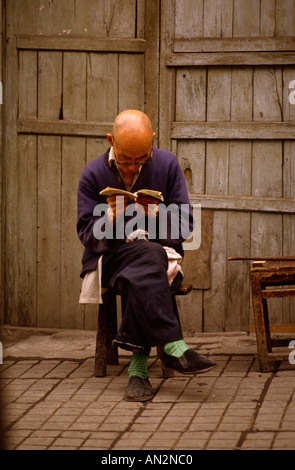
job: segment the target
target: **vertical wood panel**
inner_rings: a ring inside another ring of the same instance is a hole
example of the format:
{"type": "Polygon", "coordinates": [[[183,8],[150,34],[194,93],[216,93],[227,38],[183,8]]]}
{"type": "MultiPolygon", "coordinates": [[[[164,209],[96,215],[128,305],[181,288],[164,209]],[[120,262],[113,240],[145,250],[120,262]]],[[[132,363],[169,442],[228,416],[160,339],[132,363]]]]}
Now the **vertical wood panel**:
{"type": "MultiPolygon", "coordinates": [[[[18,153],[19,157],[18,168],[18,192],[17,196],[18,202],[17,207],[18,229],[18,248],[17,255],[18,269],[15,275],[18,285],[18,301],[16,309],[19,324],[25,326],[36,326],[37,322],[36,300],[37,262],[37,255],[36,251],[37,241],[37,160],[36,136],[19,136],[18,143],[18,153]]],[[[24,117],[33,118],[37,117],[37,51],[20,51],[19,56],[19,116],[24,117]]]]}
{"type": "MultiPolygon", "coordinates": [[[[272,142],[260,141],[258,142],[253,142],[252,165],[252,194],[257,196],[282,197],[282,143],[278,141],[272,142]]],[[[282,121],[282,72],[280,67],[254,67],[253,88],[253,121],[282,121]]],[[[259,256],[274,256],[282,254],[282,215],[270,215],[253,213],[251,217],[251,254],[260,253],[259,256]]],[[[269,313],[271,321],[276,322],[280,322],[282,313],[282,299],[276,299],[269,303],[269,313]]]]}
{"type": "Polygon", "coordinates": [[[294,36],[295,24],[295,4],[293,0],[281,0],[276,2],[276,27],[275,36],[294,36]]]}
{"type": "MultiPolygon", "coordinates": [[[[86,163],[87,163],[93,160],[104,153],[108,149],[109,145],[106,139],[98,138],[88,138],[86,141],[86,163]]],[[[95,330],[97,327],[97,321],[98,305],[94,304],[87,304],[83,307],[85,308],[84,319],[84,329],[95,330]]],[[[81,262],[79,268],[79,274],[82,268],[81,262]]],[[[80,280],[80,284],[82,284],[82,280],[80,280]]],[[[110,128],[110,133],[112,130],[110,128]]]]}
{"type": "MultiPolygon", "coordinates": [[[[283,197],[290,198],[295,198],[295,145],[293,141],[283,141],[283,197]]],[[[283,121],[295,121],[295,106],[290,104],[288,100],[288,96],[290,91],[288,88],[289,83],[295,76],[295,67],[285,67],[283,71],[283,121]]],[[[285,214],[283,216],[283,255],[291,255],[295,252],[294,248],[295,244],[295,218],[293,215],[285,214]]],[[[286,323],[294,323],[295,319],[295,299],[291,298],[287,298],[283,300],[282,321],[286,323]]]]}
{"type": "Polygon", "coordinates": [[[144,82],[142,78],[144,75],[144,64],[143,57],[139,55],[123,54],[119,54],[119,106],[118,113],[126,109],[131,108],[144,111],[144,82]]]}
{"type": "MultiPolygon", "coordinates": [[[[250,295],[249,274],[249,264],[245,262],[227,262],[227,289],[226,293],[227,301],[227,306],[225,314],[225,318],[224,327],[226,331],[246,331],[249,320],[250,295]]],[[[233,213],[229,212],[227,224],[227,256],[240,257],[248,257],[250,253],[250,213],[245,213],[241,212],[233,213]]]]}
{"type": "Polygon", "coordinates": [[[252,121],[252,112],[253,90],[252,84],[253,80],[253,71],[252,67],[245,67],[241,68],[237,67],[232,69],[231,97],[231,121],[252,121]]]}
{"type": "Polygon", "coordinates": [[[84,306],[78,304],[80,292],[81,282],[79,277],[81,269],[81,260],[83,253],[83,248],[76,234],[77,192],[78,184],[82,170],[85,165],[86,143],[84,138],[63,137],[62,142],[62,169],[61,192],[61,224],[60,228],[61,234],[61,278],[60,283],[61,299],[61,315],[60,326],[63,328],[84,328],[84,306]]]}
{"type": "Polygon", "coordinates": [[[275,197],[279,198],[282,197],[282,142],[278,141],[271,142],[263,141],[254,142],[253,147],[252,178],[252,193],[254,196],[269,197],[275,197]]]}
{"type": "Polygon", "coordinates": [[[204,37],[229,37],[232,35],[233,9],[233,0],[204,0],[204,28],[203,33],[204,37]]]}
{"type": "Polygon", "coordinates": [[[15,277],[18,270],[18,260],[16,254],[18,251],[18,218],[14,215],[18,213],[17,203],[18,199],[18,138],[17,134],[16,121],[18,113],[18,90],[19,86],[18,65],[18,56],[16,46],[16,42],[15,31],[17,31],[17,18],[15,14],[19,7],[19,0],[13,0],[6,4],[6,57],[9,57],[9,66],[5,70],[4,105],[5,136],[4,141],[5,169],[5,237],[6,242],[5,251],[5,321],[12,325],[18,325],[18,313],[17,309],[18,297],[18,284],[15,277]]]}
{"type": "Polygon", "coordinates": [[[20,0],[18,9],[19,17],[18,33],[23,34],[70,34],[74,27],[75,22],[77,21],[75,13],[75,2],[71,0],[45,1],[35,0],[20,0]]]}
{"type": "Polygon", "coordinates": [[[205,173],[206,151],[205,140],[201,140],[199,141],[179,141],[177,145],[177,156],[183,172],[187,182],[188,191],[192,193],[203,194],[205,191],[205,173]]]}
{"type": "MultiPolygon", "coordinates": [[[[212,269],[211,289],[204,292],[204,303],[203,307],[204,315],[204,327],[205,331],[219,331],[224,329],[224,325],[227,307],[226,288],[227,283],[226,272],[227,221],[228,217],[227,212],[214,212],[213,235],[213,239],[211,255],[212,269]],[[212,315],[213,311],[219,311],[218,316],[212,315]]],[[[224,67],[220,70],[209,67],[207,81],[207,121],[230,121],[231,88],[231,76],[232,72],[230,67],[224,67]]],[[[209,194],[228,194],[229,154],[229,142],[217,140],[215,141],[208,141],[206,147],[206,182],[205,191],[209,194]]],[[[219,37],[222,33],[221,3],[216,0],[211,0],[210,4],[204,3],[204,6],[207,5],[204,14],[204,36],[219,37]]]]}
{"type": "Polygon", "coordinates": [[[247,3],[243,0],[234,0],[234,7],[233,30],[233,37],[246,37],[259,36],[260,14],[260,0],[247,0],[247,3]]]}
{"type": "Polygon", "coordinates": [[[38,248],[38,269],[37,292],[37,321],[39,327],[44,327],[59,328],[61,323],[60,314],[60,237],[60,209],[61,187],[61,138],[53,136],[38,136],[38,240],[37,244],[38,248]]]}
{"type": "Polygon", "coordinates": [[[179,0],[173,1],[175,0],[162,0],[160,4],[161,8],[160,17],[161,15],[161,29],[162,33],[160,39],[160,52],[161,50],[159,69],[160,74],[159,81],[160,85],[159,108],[159,144],[160,148],[167,150],[171,149],[170,131],[171,127],[171,120],[174,119],[175,113],[175,70],[166,67],[165,60],[165,55],[171,51],[173,46],[172,45],[175,33],[175,4],[177,4],[179,0]]]}
{"type": "Polygon", "coordinates": [[[62,106],[62,52],[40,51],[38,54],[38,117],[57,120],[57,119],[61,118],[62,106]]]}
{"type": "MultiPolygon", "coordinates": [[[[204,0],[175,0],[175,38],[192,38],[203,37],[204,19],[204,0]]],[[[168,17],[171,15],[167,15],[168,17]]]]}
{"type": "MultiPolygon", "coordinates": [[[[81,283],[79,277],[81,269],[81,256],[84,250],[76,236],[76,207],[77,201],[76,197],[78,182],[85,162],[86,146],[85,139],[78,139],[74,137],[62,137],[62,150],[61,211],[61,250],[60,265],[61,273],[60,303],[61,315],[61,326],[65,328],[84,328],[84,306],[78,305],[79,294],[81,283]]],[[[64,53],[63,60],[63,119],[78,120],[86,120],[87,114],[87,53],[64,53]]],[[[89,70],[90,80],[89,84],[91,89],[92,77],[91,70],[89,70]]],[[[89,112],[91,117],[92,107],[89,112]]]]}
{"type": "Polygon", "coordinates": [[[36,290],[37,280],[37,155],[36,136],[28,136],[24,135],[19,137],[19,172],[21,176],[19,180],[18,205],[19,232],[18,237],[18,258],[19,268],[16,275],[18,284],[18,323],[23,326],[37,326],[36,290]]]}
{"type": "Polygon", "coordinates": [[[20,51],[19,54],[19,116],[22,117],[32,118],[36,118],[37,114],[37,51],[20,51]]]}
{"type": "MultiPolygon", "coordinates": [[[[227,290],[225,294],[227,298],[227,305],[224,326],[225,330],[234,331],[246,330],[249,319],[250,292],[249,277],[249,264],[240,262],[238,263],[227,263],[227,290]]],[[[230,146],[229,171],[229,181],[228,190],[230,195],[242,195],[249,196],[251,193],[251,158],[252,144],[248,141],[231,141],[230,146]]],[[[231,105],[231,120],[234,121],[252,120],[252,68],[245,67],[241,69],[237,68],[232,70],[231,105]]],[[[250,255],[250,213],[229,212],[227,223],[227,256],[238,257],[250,255]]]]}
{"type": "Polygon", "coordinates": [[[234,0],[222,0],[221,9],[222,20],[221,23],[222,28],[221,32],[221,36],[224,37],[231,37],[233,33],[233,20],[234,4],[234,0]]]}
{"type": "Polygon", "coordinates": [[[176,121],[206,121],[206,68],[182,68],[176,72],[176,121]]]}
{"type": "Polygon", "coordinates": [[[263,67],[254,67],[253,98],[254,103],[253,116],[253,121],[282,121],[282,72],[280,68],[263,67]]]}
{"type": "Polygon", "coordinates": [[[261,4],[260,13],[261,14],[260,21],[260,35],[263,37],[271,37],[275,36],[276,15],[275,11],[276,7],[276,0],[260,0],[261,4]]]}
{"type": "Polygon", "coordinates": [[[228,193],[229,151],[229,141],[207,141],[206,168],[206,193],[211,194],[220,194],[227,195],[228,193]]]}
{"type": "Polygon", "coordinates": [[[106,27],[105,6],[106,0],[87,0],[87,8],[85,5],[85,0],[75,0],[75,17],[77,20],[73,27],[72,34],[81,34],[96,36],[106,36],[106,27]]]}
{"type": "MultiPolygon", "coordinates": [[[[4,254],[5,244],[4,242],[5,238],[4,228],[5,222],[5,216],[4,209],[5,205],[4,178],[4,170],[3,145],[4,138],[3,115],[3,104],[0,111],[0,153],[1,157],[0,166],[0,218],[1,222],[0,227],[0,324],[4,323],[4,304],[5,295],[4,268],[5,252],[4,254]]],[[[0,44],[0,73],[2,88],[2,99],[3,97],[3,65],[4,36],[3,32],[4,26],[3,16],[4,9],[2,0],[0,2],[0,19],[1,23],[0,28],[1,37],[0,44]]]]}
{"type": "Polygon", "coordinates": [[[107,28],[107,34],[111,37],[115,36],[120,37],[135,37],[136,31],[136,0],[105,0],[105,20],[107,28]]]}
{"type": "Polygon", "coordinates": [[[63,59],[63,115],[64,119],[75,120],[86,120],[86,53],[76,52],[65,52],[63,59]]]}
{"type": "Polygon", "coordinates": [[[118,54],[100,54],[90,53],[87,57],[87,119],[91,121],[108,121],[112,122],[116,117],[118,109],[118,54]]]}
{"type": "MultiPolygon", "coordinates": [[[[158,6],[155,2],[150,2],[146,4],[145,0],[137,0],[136,3],[136,32],[135,37],[139,38],[143,38],[147,37],[147,40],[152,39],[148,37],[148,32],[146,31],[145,16],[146,11],[148,11],[149,5],[152,5],[153,10],[155,7],[157,10],[153,12],[154,16],[154,19],[157,25],[158,25],[157,17],[158,15],[158,6]]],[[[158,26],[157,27],[157,34],[158,32],[158,26]]],[[[146,15],[149,17],[149,14],[146,15]]]]}
{"type": "Polygon", "coordinates": [[[213,228],[213,236],[211,258],[211,264],[212,268],[211,273],[211,289],[204,291],[204,302],[203,306],[204,316],[204,332],[217,331],[223,331],[227,305],[227,300],[225,296],[226,288],[226,263],[225,265],[226,253],[227,227],[227,213],[222,211],[214,211],[213,228]]]}
{"type": "Polygon", "coordinates": [[[207,120],[210,121],[230,121],[230,111],[231,89],[230,85],[231,83],[231,67],[222,67],[221,71],[217,68],[209,68],[208,71],[207,99],[207,120]]]}
{"type": "Polygon", "coordinates": [[[138,37],[142,37],[144,28],[145,33],[146,47],[144,61],[144,75],[145,79],[144,92],[144,111],[149,117],[156,135],[154,139],[154,145],[158,147],[158,135],[159,103],[159,57],[160,53],[159,49],[160,27],[160,2],[156,1],[148,2],[144,0],[137,1],[137,31],[138,37]],[[141,24],[144,20],[144,25],[141,24]]]}

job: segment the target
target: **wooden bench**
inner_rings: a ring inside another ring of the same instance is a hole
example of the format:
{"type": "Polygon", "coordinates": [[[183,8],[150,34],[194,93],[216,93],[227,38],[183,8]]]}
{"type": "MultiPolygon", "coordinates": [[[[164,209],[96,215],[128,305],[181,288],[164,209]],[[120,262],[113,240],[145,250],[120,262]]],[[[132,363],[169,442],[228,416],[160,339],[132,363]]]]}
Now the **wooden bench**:
{"type": "Polygon", "coordinates": [[[250,272],[252,291],[253,308],[259,367],[260,372],[267,372],[272,371],[274,362],[288,359],[291,349],[286,347],[295,336],[286,336],[283,338],[275,338],[270,331],[270,325],[268,311],[267,300],[274,298],[295,296],[295,288],[289,288],[295,284],[295,261],[282,261],[271,261],[253,262],[250,272]],[[285,345],[285,349],[275,349],[285,345]]]}
{"type": "MultiPolygon", "coordinates": [[[[103,303],[99,305],[98,318],[98,327],[96,341],[95,366],[95,377],[102,377],[106,376],[107,369],[107,365],[118,365],[118,348],[112,346],[112,341],[116,335],[117,331],[117,293],[111,290],[107,290],[103,295],[103,303]]],[[[182,284],[175,295],[183,295],[187,295],[192,289],[192,285],[182,284]]],[[[162,364],[162,369],[163,377],[169,377],[173,376],[173,370],[164,368],[162,364]]],[[[161,358],[161,347],[157,348],[159,357],[161,358]]],[[[176,306],[175,296],[173,296],[172,299],[174,303],[174,306],[176,306]]]]}

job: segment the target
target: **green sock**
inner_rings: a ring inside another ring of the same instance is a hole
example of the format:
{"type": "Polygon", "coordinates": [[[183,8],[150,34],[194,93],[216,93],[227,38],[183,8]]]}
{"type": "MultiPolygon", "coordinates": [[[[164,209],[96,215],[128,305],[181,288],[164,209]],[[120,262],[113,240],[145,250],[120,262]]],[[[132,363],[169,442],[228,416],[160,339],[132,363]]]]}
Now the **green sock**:
{"type": "Polygon", "coordinates": [[[143,379],[147,379],[148,377],[148,369],[147,365],[148,357],[142,354],[135,352],[133,352],[133,353],[128,370],[129,378],[133,376],[138,376],[142,378],[143,379]]]}
{"type": "Polygon", "coordinates": [[[164,352],[169,355],[177,357],[181,357],[185,351],[189,349],[184,340],[178,340],[178,341],[167,343],[164,347],[164,352]]]}

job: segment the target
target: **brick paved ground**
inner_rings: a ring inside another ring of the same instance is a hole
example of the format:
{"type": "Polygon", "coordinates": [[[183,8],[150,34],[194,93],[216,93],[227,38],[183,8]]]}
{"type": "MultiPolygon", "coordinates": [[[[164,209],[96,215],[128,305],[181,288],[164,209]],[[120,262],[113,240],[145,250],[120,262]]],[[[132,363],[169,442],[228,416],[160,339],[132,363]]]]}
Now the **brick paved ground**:
{"type": "MultiPolygon", "coordinates": [[[[128,378],[127,372],[129,355],[120,355],[120,366],[108,366],[108,376],[96,379],[93,374],[94,364],[93,356],[76,359],[53,359],[38,357],[24,357],[8,358],[0,367],[2,401],[6,443],[7,448],[15,450],[54,449],[136,450],[255,449],[295,449],[295,365],[282,364],[276,372],[264,374],[258,372],[256,357],[253,353],[218,354],[213,356],[219,365],[206,374],[183,376],[177,373],[174,378],[162,379],[160,365],[154,352],[149,359],[150,379],[157,393],[152,401],[145,403],[132,403],[124,401],[124,393],[128,378]]],[[[194,341],[188,338],[187,342],[194,346],[194,341]]]]}

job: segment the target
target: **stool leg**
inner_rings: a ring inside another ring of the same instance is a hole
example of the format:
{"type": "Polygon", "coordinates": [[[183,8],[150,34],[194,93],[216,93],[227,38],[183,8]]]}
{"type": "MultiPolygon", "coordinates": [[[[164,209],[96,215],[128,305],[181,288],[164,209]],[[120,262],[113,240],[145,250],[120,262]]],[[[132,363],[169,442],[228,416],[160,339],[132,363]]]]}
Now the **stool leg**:
{"type": "Polygon", "coordinates": [[[262,297],[261,292],[261,283],[259,278],[259,274],[253,273],[251,276],[252,296],[255,327],[256,334],[257,348],[259,367],[260,372],[269,372],[270,370],[269,361],[267,356],[269,348],[269,330],[268,332],[269,327],[267,314],[267,310],[264,312],[264,306],[262,297]]]}
{"type": "Polygon", "coordinates": [[[116,335],[117,331],[117,314],[116,295],[112,293],[108,295],[107,304],[107,364],[112,365],[118,365],[118,348],[112,346],[112,342],[116,335]]]}
{"type": "Polygon", "coordinates": [[[170,368],[165,367],[163,363],[162,356],[163,358],[163,346],[157,346],[157,351],[158,357],[161,361],[162,369],[162,377],[165,378],[169,378],[174,377],[174,370],[170,368]]]}
{"type": "Polygon", "coordinates": [[[106,319],[107,317],[106,306],[104,302],[103,304],[99,305],[98,318],[98,323],[96,339],[95,365],[95,377],[102,377],[106,376],[107,354],[107,323],[106,319]]]}
{"type": "Polygon", "coordinates": [[[112,293],[106,292],[103,296],[103,304],[100,304],[98,314],[98,326],[96,340],[95,365],[95,377],[102,377],[106,376],[107,364],[118,365],[118,353],[117,348],[113,348],[111,343],[116,333],[117,329],[116,295],[112,293]]]}

